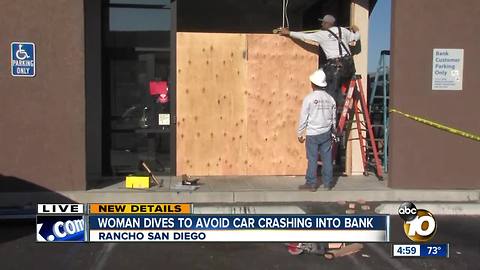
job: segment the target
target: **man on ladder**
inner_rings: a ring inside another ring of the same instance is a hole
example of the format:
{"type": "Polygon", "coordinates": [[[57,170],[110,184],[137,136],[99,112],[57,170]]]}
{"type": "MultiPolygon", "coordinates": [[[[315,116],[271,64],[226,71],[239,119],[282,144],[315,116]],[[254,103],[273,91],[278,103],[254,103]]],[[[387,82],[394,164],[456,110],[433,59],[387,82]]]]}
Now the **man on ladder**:
{"type": "MultiPolygon", "coordinates": [[[[341,27],[335,27],[335,18],[331,15],[325,15],[321,20],[321,30],[312,33],[296,32],[291,31],[287,28],[283,27],[277,30],[279,34],[304,41],[317,43],[325,53],[327,61],[323,68],[326,75],[327,88],[326,91],[333,97],[336,102],[337,108],[337,113],[342,112],[340,117],[337,117],[338,123],[336,134],[341,136],[345,128],[347,118],[350,112],[354,113],[356,117],[357,127],[359,134],[364,170],[364,174],[367,174],[368,166],[368,146],[364,140],[361,128],[363,126],[367,128],[371,146],[379,179],[383,179],[378,153],[372,130],[367,106],[363,96],[363,92],[360,78],[355,75],[355,67],[350,48],[356,45],[360,40],[359,27],[352,25],[349,29],[341,27]],[[345,102],[344,93],[341,91],[342,85],[347,85],[347,102],[345,102]],[[360,120],[360,114],[363,114],[364,122],[360,120]],[[356,106],[361,104],[361,109],[356,106]]],[[[333,147],[334,158],[340,158],[340,155],[336,155],[340,147],[333,147]]]]}
{"type": "Polygon", "coordinates": [[[335,17],[331,15],[325,15],[321,20],[321,30],[312,33],[296,32],[291,31],[287,28],[280,28],[278,34],[307,42],[313,42],[318,44],[326,54],[327,62],[322,66],[326,75],[327,85],[327,92],[336,100],[337,107],[341,107],[344,101],[343,94],[340,93],[341,85],[349,82],[355,73],[355,69],[353,59],[349,46],[353,46],[356,42],[360,40],[360,35],[358,27],[354,25],[349,29],[335,26],[335,17]]]}
{"type": "MultiPolygon", "coordinates": [[[[337,106],[337,114],[339,113],[344,102],[344,95],[341,90],[342,84],[348,84],[355,74],[355,67],[353,59],[349,46],[354,46],[360,39],[359,27],[353,25],[349,29],[342,27],[335,26],[335,17],[327,14],[322,18],[318,20],[321,22],[321,29],[312,33],[297,32],[291,31],[287,28],[280,28],[277,32],[281,35],[307,42],[314,42],[322,49],[327,59],[326,63],[321,65],[326,75],[327,88],[326,92],[334,98],[337,106]]],[[[335,161],[337,165],[341,165],[341,155],[338,155],[335,161]]],[[[338,169],[343,172],[342,165],[338,169]]],[[[337,146],[338,150],[342,147],[337,146]]],[[[336,148],[334,151],[339,152],[336,148]]],[[[338,122],[339,117],[336,118],[338,122]]]]}

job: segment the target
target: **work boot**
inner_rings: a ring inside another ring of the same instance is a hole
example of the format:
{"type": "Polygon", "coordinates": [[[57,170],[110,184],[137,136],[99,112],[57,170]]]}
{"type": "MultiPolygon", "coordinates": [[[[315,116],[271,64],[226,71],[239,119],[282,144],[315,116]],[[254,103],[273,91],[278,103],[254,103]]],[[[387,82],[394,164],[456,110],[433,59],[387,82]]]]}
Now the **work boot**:
{"type": "Polygon", "coordinates": [[[333,185],[331,184],[329,185],[323,185],[323,189],[326,191],[331,191],[333,187],[333,185]]]}

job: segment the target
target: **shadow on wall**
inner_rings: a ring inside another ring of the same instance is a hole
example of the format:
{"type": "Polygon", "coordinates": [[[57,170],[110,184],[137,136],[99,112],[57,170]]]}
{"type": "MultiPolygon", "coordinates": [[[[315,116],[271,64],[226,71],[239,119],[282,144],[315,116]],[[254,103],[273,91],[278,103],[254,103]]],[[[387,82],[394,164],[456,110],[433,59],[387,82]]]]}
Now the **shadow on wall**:
{"type": "Polygon", "coordinates": [[[30,235],[35,242],[35,230],[36,226],[35,217],[38,203],[77,203],[60,194],[35,184],[30,181],[11,176],[7,176],[0,174],[0,243],[7,242],[30,235]]]}
{"type": "Polygon", "coordinates": [[[295,44],[299,46],[305,50],[313,54],[317,54],[319,49],[317,45],[310,44],[296,39],[292,39],[292,40],[295,44]]]}
{"type": "Polygon", "coordinates": [[[321,48],[320,46],[309,43],[304,42],[296,39],[292,39],[293,42],[300,47],[305,50],[313,54],[319,55],[318,56],[318,68],[321,68],[323,63],[327,62],[326,61],[326,56],[324,52],[321,48]]]}

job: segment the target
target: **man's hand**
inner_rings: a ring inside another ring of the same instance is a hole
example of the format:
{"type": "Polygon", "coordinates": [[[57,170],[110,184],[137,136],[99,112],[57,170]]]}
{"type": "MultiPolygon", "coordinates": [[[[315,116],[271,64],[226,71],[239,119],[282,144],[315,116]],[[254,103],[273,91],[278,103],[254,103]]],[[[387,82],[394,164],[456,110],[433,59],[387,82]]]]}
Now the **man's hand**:
{"type": "Polygon", "coordinates": [[[359,31],[359,27],[355,25],[353,25],[349,27],[352,32],[355,33],[359,31]]]}
{"type": "Polygon", "coordinates": [[[332,133],[331,136],[332,140],[334,143],[338,143],[340,142],[340,138],[338,137],[336,133],[332,133]]]}
{"type": "Polygon", "coordinates": [[[285,36],[289,36],[290,32],[288,28],[279,28],[278,34],[279,33],[281,35],[285,36]]]}
{"type": "Polygon", "coordinates": [[[298,136],[298,140],[300,143],[304,143],[306,138],[304,137],[306,136],[300,136],[299,138],[298,136]]]}

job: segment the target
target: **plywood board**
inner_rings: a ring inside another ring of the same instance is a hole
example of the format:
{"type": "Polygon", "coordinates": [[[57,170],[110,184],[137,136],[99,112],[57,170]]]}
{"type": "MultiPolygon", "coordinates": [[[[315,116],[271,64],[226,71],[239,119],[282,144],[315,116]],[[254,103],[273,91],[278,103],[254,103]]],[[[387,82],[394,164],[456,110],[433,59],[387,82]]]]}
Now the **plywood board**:
{"type": "Polygon", "coordinates": [[[247,36],[248,42],[248,114],[247,118],[248,124],[248,166],[247,171],[248,175],[301,175],[305,174],[306,165],[305,146],[297,141],[296,131],[301,104],[304,96],[311,91],[310,83],[308,77],[317,67],[317,56],[305,50],[288,38],[272,35],[251,34],[247,36]]]}
{"type": "Polygon", "coordinates": [[[303,175],[306,169],[305,146],[297,142],[296,130],[302,99],[311,89],[308,77],[317,68],[317,56],[294,43],[290,39],[275,35],[195,33],[177,33],[177,174],[206,175],[303,175]]]}
{"type": "Polygon", "coordinates": [[[246,36],[242,34],[186,33],[177,33],[177,174],[208,175],[245,175],[247,155],[246,146],[246,62],[244,58],[246,53],[246,36]]]}

